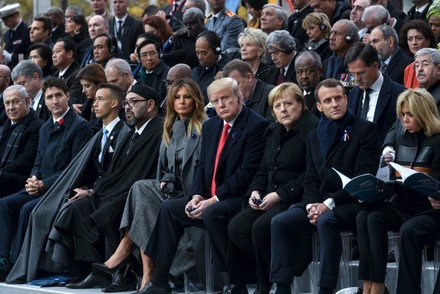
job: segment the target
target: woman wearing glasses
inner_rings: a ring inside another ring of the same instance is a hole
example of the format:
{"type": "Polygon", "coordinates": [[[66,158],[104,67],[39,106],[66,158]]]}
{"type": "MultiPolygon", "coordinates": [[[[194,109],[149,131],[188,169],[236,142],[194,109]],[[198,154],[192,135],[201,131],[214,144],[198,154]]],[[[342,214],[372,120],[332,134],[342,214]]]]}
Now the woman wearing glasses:
{"type": "MultiPolygon", "coordinates": [[[[162,143],[160,150],[157,180],[142,180],[135,183],[129,192],[120,226],[122,238],[120,243],[114,254],[103,264],[94,264],[95,269],[110,273],[114,273],[120,268],[130,263],[132,254],[135,248],[139,248],[143,271],[140,293],[146,287],[153,273],[153,263],[150,257],[144,254],[144,250],[148,242],[148,238],[154,226],[161,203],[167,199],[181,197],[190,190],[194,166],[200,160],[200,149],[202,125],[205,119],[203,97],[198,86],[191,78],[177,79],[171,86],[166,103],[166,113],[162,143]]],[[[177,276],[194,265],[188,251],[181,248],[190,246],[190,238],[186,236],[175,259],[171,274],[177,276]]]]}

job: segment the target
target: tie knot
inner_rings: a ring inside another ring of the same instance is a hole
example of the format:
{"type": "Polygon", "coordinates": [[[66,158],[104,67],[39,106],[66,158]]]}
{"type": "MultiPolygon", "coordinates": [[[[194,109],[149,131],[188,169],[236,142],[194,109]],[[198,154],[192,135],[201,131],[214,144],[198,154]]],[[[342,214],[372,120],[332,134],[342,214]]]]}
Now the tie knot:
{"type": "Polygon", "coordinates": [[[224,129],[223,132],[228,132],[231,127],[229,123],[227,123],[224,125],[224,129]]]}
{"type": "Polygon", "coordinates": [[[104,136],[107,136],[109,132],[104,126],[103,131],[104,136]]]}
{"type": "Polygon", "coordinates": [[[118,20],[118,24],[121,26],[123,22],[122,20],[118,20]]]}
{"type": "Polygon", "coordinates": [[[365,89],[366,96],[367,95],[369,95],[373,90],[370,88],[369,88],[365,89]]]}

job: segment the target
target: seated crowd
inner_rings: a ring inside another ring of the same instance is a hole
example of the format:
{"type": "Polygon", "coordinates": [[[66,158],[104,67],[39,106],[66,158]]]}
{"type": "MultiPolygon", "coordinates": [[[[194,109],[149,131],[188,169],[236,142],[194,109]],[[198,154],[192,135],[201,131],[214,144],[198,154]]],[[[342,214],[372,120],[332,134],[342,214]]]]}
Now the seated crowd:
{"type": "MultiPolygon", "coordinates": [[[[175,0],[161,8],[151,4],[144,11],[141,22],[129,14],[129,0],[111,0],[111,15],[107,1],[91,1],[92,14],[86,17],[77,6],[51,7],[27,25],[20,16],[20,3],[0,7],[0,17],[7,28],[0,52],[0,283],[21,284],[54,275],[66,275],[68,289],[101,288],[103,292],[135,291],[139,294],[169,294],[183,285],[183,273],[187,273],[195,288],[206,289],[205,236],[210,240],[215,289],[226,294],[247,294],[249,284],[257,284],[255,294],[292,293],[292,278],[301,276],[313,259],[313,238],[319,239],[319,280],[316,285],[320,294],[336,293],[342,252],[341,232],[353,232],[359,254],[358,293],[373,294],[390,293],[385,284],[388,256],[388,231],[400,234],[397,293],[421,294],[422,252],[426,245],[432,246],[440,230],[440,197],[405,185],[395,163],[440,181],[440,42],[440,0],[418,0],[406,15],[389,1],[357,0],[352,3],[333,0],[294,0],[294,11],[289,16],[284,8],[264,1],[241,0],[252,19],[246,22],[234,5],[224,0],[208,0],[210,13],[205,17],[206,5],[203,0],[175,0]],[[363,174],[376,174],[381,166],[386,170],[385,180],[375,183],[367,200],[343,187],[340,172],[350,179],[363,174]]],[[[436,283],[434,293],[440,293],[440,281],[436,283]]]]}

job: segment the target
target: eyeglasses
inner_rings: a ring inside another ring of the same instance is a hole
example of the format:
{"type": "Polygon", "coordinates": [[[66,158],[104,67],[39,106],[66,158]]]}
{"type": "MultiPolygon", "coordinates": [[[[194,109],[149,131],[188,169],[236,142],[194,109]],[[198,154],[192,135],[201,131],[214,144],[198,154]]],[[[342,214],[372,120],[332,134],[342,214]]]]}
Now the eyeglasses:
{"type": "Polygon", "coordinates": [[[145,102],[148,100],[142,99],[133,99],[131,100],[124,100],[122,104],[123,108],[126,108],[128,106],[132,108],[132,107],[136,106],[138,102],[145,102]]]}

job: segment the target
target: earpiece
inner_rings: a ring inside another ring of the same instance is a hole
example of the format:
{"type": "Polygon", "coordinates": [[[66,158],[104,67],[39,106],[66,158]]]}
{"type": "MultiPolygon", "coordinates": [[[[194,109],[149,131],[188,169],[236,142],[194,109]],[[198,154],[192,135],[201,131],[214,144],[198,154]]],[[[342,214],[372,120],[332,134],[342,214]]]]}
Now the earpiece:
{"type": "Polygon", "coordinates": [[[221,53],[221,48],[220,47],[216,47],[215,50],[216,53],[219,54],[221,53]]]}
{"type": "Polygon", "coordinates": [[[327,26],[324,22],[324,19],[321,13],[319,15],[320,20],[320,24],[319,26],[320,30],[324,32],[327,28],[327,26]]]}
{"type": "Polygon", "coordinates": [[[349,43],[353,41],[353,37],[351,35],[347,35],[345,36],[345,40],[348,44],[349,43]]]}

